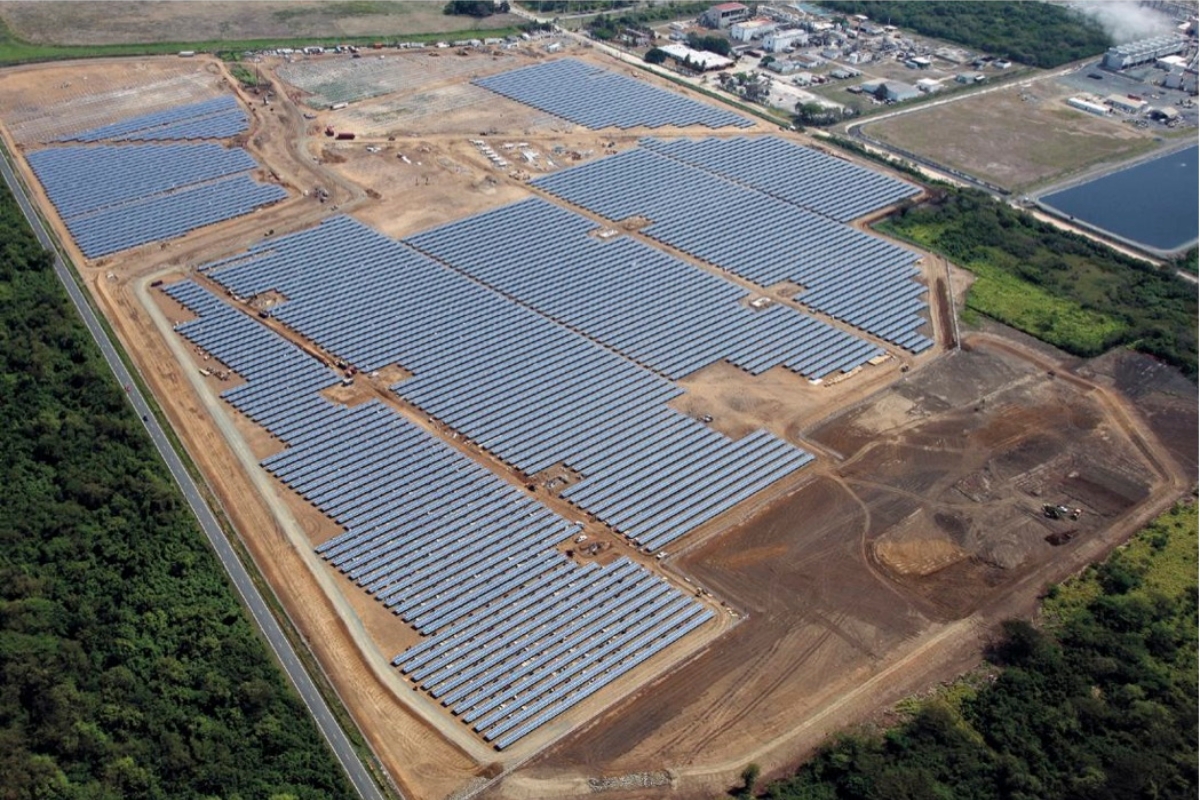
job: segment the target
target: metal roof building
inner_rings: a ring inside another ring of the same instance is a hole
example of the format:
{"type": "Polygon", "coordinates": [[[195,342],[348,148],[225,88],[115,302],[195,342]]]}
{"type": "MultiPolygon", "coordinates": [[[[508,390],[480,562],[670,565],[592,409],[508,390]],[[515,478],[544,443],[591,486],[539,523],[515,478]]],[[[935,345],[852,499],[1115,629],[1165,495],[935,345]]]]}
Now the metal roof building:
{"type": "Polygon", "coordinates": [[[1106,52],[1102,65],[1109,69],[1118,70],[1155,60],[1164,56],[1180,53],[1185,49],[1185,40],[1173,34],[1168,34],[1112,47],[1106,52]]]}

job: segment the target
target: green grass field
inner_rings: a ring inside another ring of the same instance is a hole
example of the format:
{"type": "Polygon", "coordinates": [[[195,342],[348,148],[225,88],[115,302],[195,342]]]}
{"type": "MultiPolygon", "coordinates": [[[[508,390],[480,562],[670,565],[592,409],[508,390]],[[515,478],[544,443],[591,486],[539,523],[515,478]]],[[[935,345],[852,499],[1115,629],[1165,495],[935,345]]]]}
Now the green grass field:
{"type": "MultiPolygon", "coordinates": [[[[69,59],[156,55],[168,55],[187,50],[224,55],[286,47],[298,48],[310,45],[332,46],[338,44],[367,45],[380,41],[431,42],[451,38],[482,35],[477,29],[463,29],[395,36],[314,36],[299,38],[158,42],[141,44],[71,45],[34,44],[20,39],[0,20],[0,66],[69,59]]],[[[485,31],[487,36],[503,37],[520,32],[518,28],[496,28],[485,31]]],[[[461,18],[447,17],[447,24],[452,25],[461,18]]]]}

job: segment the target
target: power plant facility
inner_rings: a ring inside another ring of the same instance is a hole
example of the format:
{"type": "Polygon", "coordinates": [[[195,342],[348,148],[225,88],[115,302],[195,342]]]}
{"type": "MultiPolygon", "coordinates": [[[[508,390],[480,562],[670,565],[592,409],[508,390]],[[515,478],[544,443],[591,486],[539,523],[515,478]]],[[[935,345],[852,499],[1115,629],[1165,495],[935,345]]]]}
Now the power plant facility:
{"type": "Polygon", "coordinates": [[[1119,70],[1154,61],[1165,56],[1181,53],[1185,48],[1185,40],[1173,34],[1167,34],[1111,47],[1106,53],[1102,62],[1104,67],[1111,70],[1119,70]]]}

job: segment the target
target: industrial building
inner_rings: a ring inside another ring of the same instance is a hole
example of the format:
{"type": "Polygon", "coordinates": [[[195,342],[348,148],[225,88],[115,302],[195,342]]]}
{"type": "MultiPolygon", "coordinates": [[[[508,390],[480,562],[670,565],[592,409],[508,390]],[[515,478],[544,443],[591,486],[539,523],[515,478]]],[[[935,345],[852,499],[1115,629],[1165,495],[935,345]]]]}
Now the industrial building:
{"type": "Polygon", "coordinates": [[[1067,104],[1072,107],[1099,116],[1108,116],[1111,112],[1110,108],[1093,100],[1078,96],[1074,96],[1067,99],[1067,104]]]}
{"type": "Polygon", "coordinates": [[[884,93],[882,98],[890,102],[900,102],[920,96],[920,92],[915,86],[899,81],[869,81],[861,84],[861,88],[864,93],[879,96],[881,89],[884,93]]]}
{"type": "Polygon", "coordinates": [[[1181,53],[1185,48],[1185,40],[1173,34],[1168,34],[1112,47],[1106,52],[1102,64],[1106,69],[1119,70],[1149,62],[1170,55],[1181,53]]]}
{"type": "Polygon", "coordinates": [[[681,63],[688,62],[704,71],[725,69],[736,63],[731,59],[712,52],[695,50],[682,44],[674,43],[659,48],[664,52],[681,63]]]}
{"type": "Polygon", "coordinates": [[[1148,106],[1147,102],[1143,100],[1121,95],[1110,95],[1106,100],[1107,105],[1117,111],[1130,114],[1139,114],[1148,106]]]}
{"type": "Polygon", "coordinates": [[[735,40],[743,42],[748,42],[759,39],[775,30],[779,24],[769,19],[760,17],[736,23],[730,27],[730,37],[735,40]]]}
{"type": "Polygon", "coordinates": [[[804,46],[808,44],[809,37],[806,31],[798,29],[789,29],[785,30],[778,30],[767,34],[763,40],[763,49],[768,52],[775,53],[781,52],[790,47],[804,46]]]}
{"type": "Polygon", "coordinates": [[[942,90],[944,87],[940,81],[930,78],[924,78],[917,81],[916,85],[918,90],[927,94],[932,94],[942,90]]]}
{"type": "Polygon", "coordinates": [[[727,29],[735,23],[749,19],[751,15],[750,8],[740,3],[731,2],[714,5],[701,15],[701,22],[710,28],[727,29]]]}

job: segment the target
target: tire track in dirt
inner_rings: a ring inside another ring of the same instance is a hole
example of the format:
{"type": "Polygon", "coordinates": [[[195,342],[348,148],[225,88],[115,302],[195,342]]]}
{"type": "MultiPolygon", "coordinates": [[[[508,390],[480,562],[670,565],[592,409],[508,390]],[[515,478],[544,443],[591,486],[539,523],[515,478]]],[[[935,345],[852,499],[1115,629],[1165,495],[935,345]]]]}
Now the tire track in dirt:
{"type": "MultiPolygon", "coordinates": [[[[834,634],[834,628],[828,624],[823,624],[824,631],[808,646],[792,658],[792,663],[786,668],[780,671],[770,683],[756,692],[756,699],[744,704],[742,708],[719,726],[693,744],[686,754],[685,761],[690,764],[713,742],[724,735],[726,730],[738,724],[759,708],[785,683],[789,681],[805,664],[810,657],[823,647],[834,634]]],[[[788,637],[784,636],[776,640],[781,642],[788,637]]],[[[734,693],[729,693],[730,700],[734,699],[734,693]]],[[[844,622],[845,614],[838,615],[844,622]]],[[[789,635],[794,630],[790,628],[789,635]]]]}

